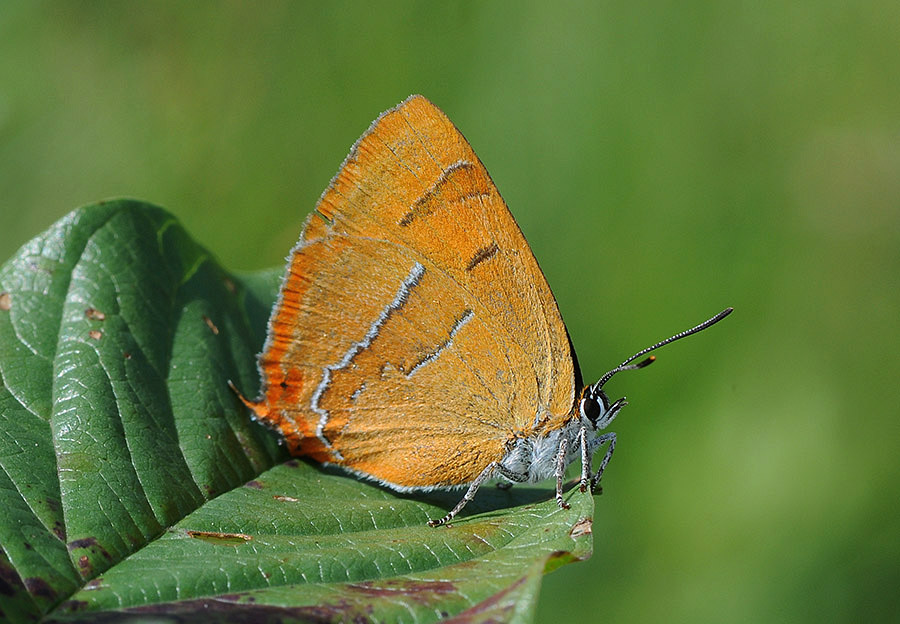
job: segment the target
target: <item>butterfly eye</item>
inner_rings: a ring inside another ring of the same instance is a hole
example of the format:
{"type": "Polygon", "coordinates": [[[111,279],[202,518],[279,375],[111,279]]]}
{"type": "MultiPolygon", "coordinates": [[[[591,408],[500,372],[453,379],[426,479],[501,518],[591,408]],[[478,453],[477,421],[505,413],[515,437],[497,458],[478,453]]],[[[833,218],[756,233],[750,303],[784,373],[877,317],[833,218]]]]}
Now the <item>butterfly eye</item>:
{"type": "Polygon", "coordinates": [[[582,416],[588,419],[595,427],[605,414],[609,408],[609,404],[608,399],[603,391],[598,389],[595,394],[589,391],[585,392],[580,405],[580,409],[582,416]]]}

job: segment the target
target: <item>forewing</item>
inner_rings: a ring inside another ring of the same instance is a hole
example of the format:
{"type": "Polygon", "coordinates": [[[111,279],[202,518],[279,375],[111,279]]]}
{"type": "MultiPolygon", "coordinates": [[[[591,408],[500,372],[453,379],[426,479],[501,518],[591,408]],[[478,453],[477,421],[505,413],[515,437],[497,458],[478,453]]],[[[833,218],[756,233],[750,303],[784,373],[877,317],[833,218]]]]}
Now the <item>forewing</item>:
{"type": "Polygon", "coordinates": [[[538,417],[569,414],[574,401],[574,374],[569,342],[555,300],[519,228],[477,157],[452,123],[428,101],[416,95],[380,117],[359,140],[320,201],[292,255],[260,364],[264,380],[264,398],[253,406],[261,418],[279,427],[296,453],[339,464],[403,488],[471,482],[487,464],[501,459],[510,437],[528,431],[538,417]]]}

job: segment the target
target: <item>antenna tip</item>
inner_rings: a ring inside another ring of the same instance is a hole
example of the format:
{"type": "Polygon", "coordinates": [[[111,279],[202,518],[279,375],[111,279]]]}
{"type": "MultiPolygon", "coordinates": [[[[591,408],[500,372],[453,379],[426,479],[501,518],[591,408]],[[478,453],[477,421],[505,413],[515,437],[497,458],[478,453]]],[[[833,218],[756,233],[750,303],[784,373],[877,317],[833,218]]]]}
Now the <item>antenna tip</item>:
{"type": "Polygon", "coordinates": [[[734,309],[733,307],[729,306],[717,314],[713,317],[702,323],[694,329],[697,331],[704,329],[718,322],[726,317],[732,313],[734,309]]]}

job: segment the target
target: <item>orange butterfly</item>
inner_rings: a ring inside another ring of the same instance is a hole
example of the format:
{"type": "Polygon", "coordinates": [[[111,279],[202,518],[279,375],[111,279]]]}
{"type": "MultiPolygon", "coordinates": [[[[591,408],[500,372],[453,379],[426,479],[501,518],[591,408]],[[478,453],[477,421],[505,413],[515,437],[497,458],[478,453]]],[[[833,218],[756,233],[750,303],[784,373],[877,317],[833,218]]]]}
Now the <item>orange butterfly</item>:
{"type": "Polygon", "coordinates": [[[281,431],[292,453],[337,466],[402,492],[469,487],[458,505],[432,526],[448,523],[474,495],[484,480],[495,477],[514,483],[557,478],[556,499],[563,508],[562,483],[565,468],[579,456],[582,461],[581,491],[596,487],[615,447],[615,433],[600,433],[626,404],[623,398],[611,403],[601,387],[617,372],[649,365],[652,356],[636,364],[631,362],[658,347],[708,327],[730,313],[730,308],[696,327],[639,352],[589,386],[583,386],[570,340],[554,297],[520,229],[483,166],[464,137],[439,109],[419,95],[382,114],[356,144],[305,224],[300,240],[292,251],[259,364],[264,386],[259,401],[242,400],[265,423],[281,431]],[[596,474],[590,469],[594,452],[607,441],[609,446],[596,474]]]}

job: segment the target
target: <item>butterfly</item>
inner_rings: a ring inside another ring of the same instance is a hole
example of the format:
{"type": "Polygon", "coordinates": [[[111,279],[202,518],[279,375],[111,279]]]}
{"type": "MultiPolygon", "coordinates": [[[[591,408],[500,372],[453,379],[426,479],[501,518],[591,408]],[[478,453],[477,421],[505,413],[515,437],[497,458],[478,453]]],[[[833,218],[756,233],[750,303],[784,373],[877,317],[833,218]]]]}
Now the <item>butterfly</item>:
{"type": "Polygon", "coordinates": [[[585,387],[559,307],[522,233],[485,168],[461,133],[435,105],[417,94],[379,116],[355,145],[306,221],[299,241],[291,252],[259,364],[263,387],[258,401],[240,397],[259,419],[282,434],[292,454],[339,467],[403,493],[466,487],[464,497],[444,517],[428,521],[432,527],[450,522],[489,478],[512,484],[556,478],[556,501],[567,509],[562,490],[566,467],[580,457],[582,464],[580,490],[596,490],[615,447],[616,433],[603,432],[626,404],[624,398],[611,401],[602,388],[616,372],[645,367],[654,357],[633,362],[661,346],[711,326],[731,312],[731,307],[701,324],[638,352],[594,383],[585,387]],[[606,443],[607,448],[596,472],[591,471],[593,454],[606,443]]]}

